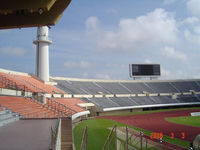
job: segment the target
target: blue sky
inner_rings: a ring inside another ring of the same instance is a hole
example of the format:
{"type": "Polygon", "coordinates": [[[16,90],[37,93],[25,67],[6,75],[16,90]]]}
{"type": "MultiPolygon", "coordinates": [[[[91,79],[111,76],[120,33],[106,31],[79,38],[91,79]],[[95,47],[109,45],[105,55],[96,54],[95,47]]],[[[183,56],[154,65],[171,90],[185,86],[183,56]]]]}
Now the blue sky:
{"type": "MultiPolygon", "coordinates": [[[[50,29],[50,37],[53,42],[50,46],[50,75],[55,76],[75,77],[84,78],[119,79],[130,79],[128,67],[129,63],[160,63],[162,72],[161,79],[171,79],[200,78],[200,63],[199,59],[200,53],[200,0],[128,0],[124,1],[120,0],[99,1],[95,0],[72,0],[70,6],[66,9],[58,23],[50,29]]],[[[0,30],[0,68],[26,72],[31,73],[35,73],[35,47],[32,42],[36,36],[36,32],[37,28],[24,28],[20,29],[0,30]]]]}

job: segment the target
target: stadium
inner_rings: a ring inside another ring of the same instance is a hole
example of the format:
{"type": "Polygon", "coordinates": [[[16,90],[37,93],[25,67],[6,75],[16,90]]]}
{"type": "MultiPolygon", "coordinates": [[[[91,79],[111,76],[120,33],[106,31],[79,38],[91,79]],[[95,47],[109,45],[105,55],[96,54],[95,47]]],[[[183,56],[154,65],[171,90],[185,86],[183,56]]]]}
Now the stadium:
{"type": "Polygon", "coordinates": [[[112,150],[161,149],[168,150],[200,149],[200,123],[199,119],[200,111],[200,79],[180,79],[160,80],[154,77],[160,76],[160,65],[156,64],[130,64],[130,76],[137,79],[133,80],[110,80],[86,78],[74,78],[50,76],[49,65],[49,45],[52,43],[49,37],[49,27],[56,24],[64,11],[70,4],[71,0],[49,0],[38,2],[21,0],[18,2],[2,1],[0,8],[1,30],[7,29],[18,28],[37,27],[37,35],[33,42],[36,46],[36,74],[0,68],[0,149],[5,150],[9,150],[13,149],[20,150],[44,150],[48,149],[57,150],[112,150]],[[151,80],[143,80],[137,77],[150,77],[151,80]],[[139,73],[137,68],[144,67],[139,73]]]}

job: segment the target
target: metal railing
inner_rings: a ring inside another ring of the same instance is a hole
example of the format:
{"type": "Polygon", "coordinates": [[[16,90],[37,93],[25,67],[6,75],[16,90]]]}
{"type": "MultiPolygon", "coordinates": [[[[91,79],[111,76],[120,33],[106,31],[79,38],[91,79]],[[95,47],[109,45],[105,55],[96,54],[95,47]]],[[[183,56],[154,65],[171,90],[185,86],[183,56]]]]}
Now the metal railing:
{"type": "MultiPolygon", "coordinates": [[[[36,93],[25,85],[19,85],[15,82],[7,78],[3,75],[0,75],[0,86],[5,87],[9,89],[11,89],[18,90],[22,92],[22,96],[23,96],[29,100],[30,100],[35,103],[40,104],[40,106],[41,106],[47,109],[47,110],[51,110],[54,114],[55,118],[61,117],[70,117],[74,114],[77,113],[76,111],[56,101],[52,99],[47,98],[47,104],[45,105],[42,104],[30,97],[28,98],[26,94],[28,93],[26,92],[34,93],[36,93]]],[[[28,117],[33,116],[35,118],[37,118],[39,114],[37,113],[36,112],[35,116],[32,114],[28,114],[24,117],[28,117]]],[[[41,116],[41,114],[46,118],[48,117],[48,113],[43,113],[45,114],[40,113],[41,116]]],[[[36,88],[37,87],[33,86],[31,87],[36,88]]],[[[14,75],[13,77],[15,77],[14,75]]],[[[31,86],[31,84],[29,85],[31,86]]]]}
{"type": "Polygon", "coordinates": [[[73,110],[70,108],[52,99],[48,98],[47,101],[47,106],[51,108],[51,109],[56,111],[57,113],[58,111],[59,116],[62,117],[71,117],[72,115],[73,114],[78,113],[74,110],[73,110]]]}
{"type": "Polygon", "coordinates": [[[104,145],[102,149],[103,150],[117,150],[117,134],[116,129],[117,125],[114,125],[108,136],[104,145]]]}
{"type": "Polygon", "coordinates": [[[22,91],[25,96],[25,92],[32,92],[29,88],[24,85],[20,85],[13,81],[9,79],[2,75],[0,75],[0,85],[6,88],[16,90],[22,91]]]}
{"type": "Polygon", "coordinates": [[[87,132],[88,129],[86,125],[84,131],[82,138],[80,150],[88,150],[88,132],[87,134],[88,130],[87,132]]]}
{"type": "Polygon", "coordinates": [[[36,104],[41,107],[47,110],[49,110],[49,112],[40,113],[42,112],[40,111],[36,112],[27,114],[23,117],[27,118],[31,117],[32,118],[39,118],[37,117],[44,118],[49,118],[49,116],[54,115],[53,119],[54,118],[58,118],[60,115],[57,114],[59,113],[50,107],[47,106],[49,105],[45,105],[39,102],[33,98],[29,97],[25,97],[28,101],[32,101],[31,102],[36,104]]]}
{"type": "MultiPolygon", "coordinates": [[[[11,74],[12,76],[16,78],[22,82],[26,83],[27,84],[31,87],[33,87],[33,88],[41,91],[42,93],[46,93],[44,90],[40,88],[25,80],[20,78],[21,77],[19,77],[15,75],[11,74]]],[[[31,92],[33,92],[32,90],[31,92]]]]}
{"type": "Polygon", "coordinates": [[[167,150],[174,150],[177,148],[175,147],[174,147],[165,141],[161,138],[152,140],[149,136],[143,134],[145,133],[141,132],[140,132],[126,126],[126,128],[122,127],[120,127],[117,129],[117,133],[120,135],[117,137],[118,143],[118,149],[123,150],[134,150],[132,149],[141,150],[154,149],[167,150]]]}
{"type": "Polygon", "coordinates": [[[60,146],[59,139],[60,141],[59,133],[60,135],[61,125],[61,121],[60,117],[57,121],[56,125],[54,126],[56,127],[51,127],[51,140],[49,150],[55,150],[60,149],[58,147],[60,146]]]}

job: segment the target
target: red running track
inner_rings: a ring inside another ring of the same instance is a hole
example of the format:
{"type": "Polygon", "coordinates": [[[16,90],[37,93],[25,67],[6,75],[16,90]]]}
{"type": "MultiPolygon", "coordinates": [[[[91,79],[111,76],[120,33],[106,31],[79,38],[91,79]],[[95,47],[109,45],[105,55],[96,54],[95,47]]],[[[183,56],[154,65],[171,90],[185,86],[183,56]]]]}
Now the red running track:
{"type": "Polygon", "coordinates": [[[176,138],[181,139],[182,135],[181,133],[183,132],[185,133],[185,137],[184,140],[191,142],[195,137],[198,134],[200,134],[200,127],[194,127],[183,125],[172,123],[165,120],[165,118],[170,117],[189,116],[191,112],[200,112],[200,109],[192,109],[188,110],[180,110],[176,111],[162,112],[149,114],[145,114],[129,116],[105,116],[100,118],[105,118],[113,120],[126,124],[140,128],[154,132],[160,132],[171,137],[171,132],[175,133],[174,134],[174,138],[176,138]]]}

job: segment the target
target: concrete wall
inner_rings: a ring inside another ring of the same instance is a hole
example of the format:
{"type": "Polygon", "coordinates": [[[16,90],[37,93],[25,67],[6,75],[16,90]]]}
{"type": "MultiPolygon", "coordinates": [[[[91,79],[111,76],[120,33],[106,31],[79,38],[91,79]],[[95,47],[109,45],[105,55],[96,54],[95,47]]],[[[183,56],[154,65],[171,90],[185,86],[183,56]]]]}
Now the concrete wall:
{"type": "Polygon", "coordinates": [[[85,94],[82,95],[78,94],[74,94],[73,97],[76,98],[93,98],[93,95],[83,95],[85,94]]]}
{"type": "Polygon", "coordinates": [[[53,97],[56,98],[61,98],[63,96],[60,94],[53,94],[53,97]]]}
{"type": "Polygon", "coordinates": [[[22,94],[22,92],[20,91],[13,90],[0,88],[0,94],[5,95],[19,96],[23,95],[22,94]]]}
{"type": "Polygon", "coordinates": [[[25,96],[30,97],[32,97],[32,93],[30,92],[25,92],[25,96]]]}
{"type": "Polygon", "coordinates": [[[143,111],[143,109],[141,108],[137,108],[139,109],[131,109],[119,110],[113,111],[103,112],[99,112],[99,116],[110,115],[116,115],[120,113],[124,113],[133,112],[143,111]]]}
{"type": "Polygon", "coordinates": [[[63,94],[62,97],[65,98],[72,98],[72,95],[70,94],[63,94]]]}

